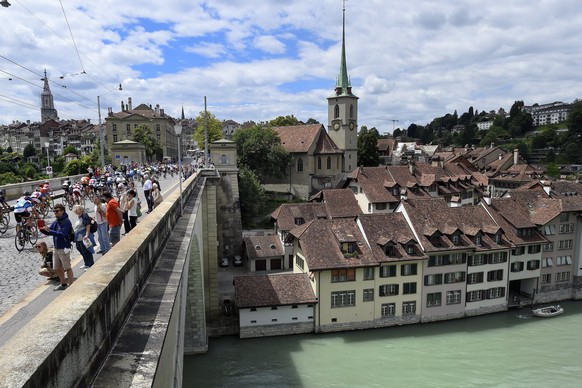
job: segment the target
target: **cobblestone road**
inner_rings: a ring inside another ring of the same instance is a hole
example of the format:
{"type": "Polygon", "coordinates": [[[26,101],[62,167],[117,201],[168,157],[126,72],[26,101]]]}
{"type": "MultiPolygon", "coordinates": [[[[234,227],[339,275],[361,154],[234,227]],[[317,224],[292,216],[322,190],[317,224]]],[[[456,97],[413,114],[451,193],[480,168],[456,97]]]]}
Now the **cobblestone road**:
{"type": "MultiPolygon", "coordinates": [[[[17,251],[15,245],[15,219],[11,212],[11,220],[8,230],[4,235],[0,235],[0,317],[23,300],[37,288],[44,285],[57,285],[58,282],[51,281],[37,273],[41,265],[41,259],[35,248],[28,243],[22,252],[17,251]]],[[[168,175],[168,179],[160,179],[160,184],[164,198],[172,191],[178,187],[178,179],[175,175],[172,179],[168,175]]],[[[73,249],[71,257],[76,270],[74,272],[76,278],[83,274],[82,270],[77,269],[82,260],[77,250],[73,249]]],[[[140,219],[146,217],[147,206],[144,199],[143,191],[140,184],[136,182],[136,190],[142,202],[143,215],[140,219]]],[[[39,234],[38,242],[45,241],[51,249],[53,238],[39,234]]],[[[93,206],[88,200],[86,204],[89,214],[93,216],[93,206]]],[[[52,223],[55,218],[51,212],[46,219],[47,224],[52,223]]],[[[71,211],[67,210],[73,224],[77,217],[71,211]]],[[[102,256],[95,254],[96,261],[102,256]]],[[[13,206],[15,201],[8,202],[13,206]]],[[[58,198],[55,203],[62,202],[58,198]]]]}

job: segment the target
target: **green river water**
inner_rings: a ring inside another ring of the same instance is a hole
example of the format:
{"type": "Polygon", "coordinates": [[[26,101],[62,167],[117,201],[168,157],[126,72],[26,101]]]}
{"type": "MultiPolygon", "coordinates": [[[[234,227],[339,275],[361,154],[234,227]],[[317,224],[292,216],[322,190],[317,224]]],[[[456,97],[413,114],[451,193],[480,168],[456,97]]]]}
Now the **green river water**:
{"type": "Polygon", "coordinates": [[[192,387],[556,387],[582,387],[582,301],[560,303],[566,311],[563,315],[552,318],[534,318],[529,309],[517,310],[477,317],[436,323],[353,332],[291,336],[241,340],[236,337],[225,337],[210,340],[208,354],[185,357],[183,387],[192,387]]]}

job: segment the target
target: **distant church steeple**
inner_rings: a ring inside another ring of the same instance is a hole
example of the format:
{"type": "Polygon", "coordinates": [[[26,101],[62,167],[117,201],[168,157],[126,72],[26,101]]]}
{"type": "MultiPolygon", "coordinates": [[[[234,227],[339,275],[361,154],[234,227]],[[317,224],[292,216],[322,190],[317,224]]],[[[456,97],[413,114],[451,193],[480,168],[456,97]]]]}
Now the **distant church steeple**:
{"type": "Polygon", "coordinates": [[[182,104],[181,119],[184,120],[185,120],[184,108],[182,104]]]}
{"type": "Polygon", "coordinates": [[[41,95],[41,122],[43,123],[51,119],[58,121],[58,116],[57,111],[54,107],[54,102],[52,94],[50,90],[46,68],[44,71],[44,84],[43,91],[41,95]]]}
{"type": "Polygon", "coordinates": [[[345,0],[344,1],[343,7],[342,34],[342,47],[340,69],[333,94],[328,97],[328,131],[329,135],[335,143],[344,153],[342,171],[349,172],[358,167],[357,152],[358,105],[358,97],[353,94],[350,80],[347,69],[345,35],[345,0]]]}

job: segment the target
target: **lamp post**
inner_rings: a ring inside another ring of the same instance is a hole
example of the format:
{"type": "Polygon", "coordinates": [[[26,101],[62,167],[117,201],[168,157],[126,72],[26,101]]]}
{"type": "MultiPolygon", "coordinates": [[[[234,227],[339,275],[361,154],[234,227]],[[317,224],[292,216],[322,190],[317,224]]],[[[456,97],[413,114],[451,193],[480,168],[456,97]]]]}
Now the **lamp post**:
{"type": "Polygon", "coordinates": [[[48,176],[49,174],[49,177],[52,177],[52,169],[50,163],[50,158],[49,149],[50,143],[48,142],[44,142],[44,145],[46,149],[47,153],[47,167],[46,171],[48,176]]]}
{"type": "Polygon", "coordinates": [[[183,213],[183,208],[182,187],[182,180],[181,176],[182,172],[181,153],[181,141],[180,141],[182,130],[182,125],[179,123],[174,126],[174,128],[175,132],[178,137],[178,163],[179,167],[178,174],[179,181],[180,199],[180,215],[184,214],[183,213]]]}

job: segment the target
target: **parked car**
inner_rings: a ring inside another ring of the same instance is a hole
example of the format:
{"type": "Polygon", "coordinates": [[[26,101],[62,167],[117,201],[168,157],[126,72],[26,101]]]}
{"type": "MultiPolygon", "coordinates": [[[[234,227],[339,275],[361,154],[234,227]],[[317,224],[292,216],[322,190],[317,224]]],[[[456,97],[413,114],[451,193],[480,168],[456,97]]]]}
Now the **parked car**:
{"type": "Polygon", "coordinates": [[[227,257],[222,257],[224,258],[221,258],[220,262],[220,266],[223,267],[228,267],[229,265],[229,261],[227,257]]]}
{"type": "Polygon", "coordinates": [[[241,256],[237,255],[235,256],[234,257],[234,263],[233,261],[234,266],[242,266],[243,264],[243,262],[241,256]]]}

